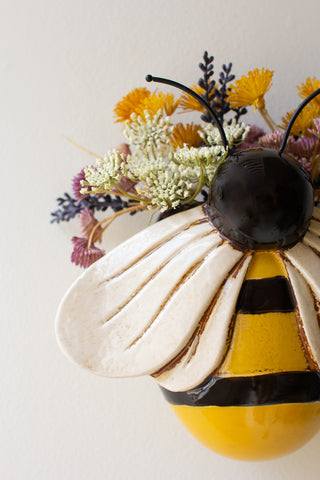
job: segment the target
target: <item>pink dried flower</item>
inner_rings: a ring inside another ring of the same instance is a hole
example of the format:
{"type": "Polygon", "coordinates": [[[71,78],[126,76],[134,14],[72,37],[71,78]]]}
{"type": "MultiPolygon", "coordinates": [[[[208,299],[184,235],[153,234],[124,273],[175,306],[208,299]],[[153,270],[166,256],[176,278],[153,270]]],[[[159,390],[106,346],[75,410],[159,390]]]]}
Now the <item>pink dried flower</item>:
{"type": "Polygon", "coordinates": [[[85,176],[84,169],[83,169],[73,178],[72,183],[72,187],[74,195],[74,196],[78,202],[82,201],[85,198],[89,196],[89,194],[81,194],[80,192],[83,187],[82,188],[81,181],[84,180],[85,180],[85,176]]]}
{"type": "Polygon", "coordinates": [[[320,118],[318,117],[316,118],[314,118],[313,121],[314,127],[312,129],[308,129],[309,132],[317,138],[320,139],[320,118]]]}
{"type": "MultiPolygon", "coordinates": [[[[79,219],[79,223],[80,231],[83,237],[89,239],[91,233],[93,229],[97,224],[98,222],[94,215],[93,211],[91,210],[87,207],[85,207],[80,213],[79,219]]],[[[101,241],[103,230],[99,225],[95,230],[92,241],[93,241],[93,243],[97,241],[101,241]]]]}
{"type": "MultiPolygon", "coordinates": [[[[311,159],[316,150],[319,153],[320,149],[315,138],[310,138],[303,136],[297,140],[293,137],[289,136],[286,147],[285,152],[290,155],[294,158],[296,162],[302,166],[309,172],[311,171],[311,159]]],[[[284,133],[278,130],[264,136],[259,139],[260,146],[277,150],[279,149],[283,139],[284,133]]]]}
{"type": "Polygon", "coordinates": [[[290,148],[289,150],[295,157],[299,158],[299,159],[304,157],[307,158],[311,158],[314,153],[318,153],[319,151],[319,147],[317,139],[314,137],[308,137],[302,136],[300,139],[296,140],[290,144],[290,148]]]}
{"type": "Polygon", "coordinates": [[[71,256],[71,261],[76,264],[84,268],[88,267],[105,255],[105,251],[98,248],[91,244],[90,248],[88,245],[88,239],[86,238],[73,237],[71,242],[75,245],[71,256]]]}
{"type": "MultiPolygon", "coordinates": [[[[284,132],[280,130],[278,130],[271,133],[265,135],[259,138],[258,142],[261,147],[266,148],[274,149],[278,150],[279,149],[282,142],[284,136],[284,132]]],[[[289,137],[286,149],[287,148],[289,143],[294,139],[291,137],[289,137]]]]}
{"type": "Polygon", "coordinates": [[[312,165],[310,160],[306,158],[301,158],[297,159],[298,163],[310,174],[311,173],[312,165]]]}

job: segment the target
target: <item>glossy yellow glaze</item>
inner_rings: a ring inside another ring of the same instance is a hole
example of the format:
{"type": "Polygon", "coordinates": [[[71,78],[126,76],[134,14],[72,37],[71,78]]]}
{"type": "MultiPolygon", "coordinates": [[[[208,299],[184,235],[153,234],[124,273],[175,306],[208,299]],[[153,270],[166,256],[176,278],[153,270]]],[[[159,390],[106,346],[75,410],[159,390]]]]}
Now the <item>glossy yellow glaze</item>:
{"type": "Polygon", "coordinates": [[[268,278],[281,275],[287,277],[287,274],[282,260],[280,256],[277,252],[267,251],[257,251],[254,255],[253,259],[249,266],[246,276],[246,279],[255,279],[268,278]]]}
{"type": "Polygon", "coordinates": [[[286,404],[250,407],[205,407],[171,406],[177,416],[187,429],[201,442],[207,447],[222,455],[237,459],[254,461],[271,459],[291,453],[301,447],[315,435],[320,427],[320,402],[300,404],[286,404]]]}
{"type": "Polygon", "coordinates": [[[264,278],[276,277],[279,275],[281,275],[288,278],[287,273],[282,260],[280,256],[277,252],[267,251],[259,251],[254,254],[252,261],[249,266],[246,277],[246,280],[251,280],[255,279],[264,278]]]}
{"type": "MultiPolygon", "coordinates": [[[[171,406],[181,421],[192,434],[206,446],[225,456],[245,460],[264,460],[284,455],[296,450],[313,437],[320,427],[320,402],[312,403],[292,403],[275,405],[222,407],[212,406],[205,407],[171,406]]],[[[305,371],[313,368],[300,336],[296,314],[291,313],[237,314],[229,349],[219,369],[214,373],[225,377],[236,376],[246,376],[280,372],[305,371]]],[[[246,279],[255,279],[278,276],[288,277],[281,258],[276,252],[256,252],[246,275],[246,279]]]]}
{"type": "Polygon", "coordinates": [[[227,376],[232,375],[243,376],[289,371],[299,371],[308,369],[309,363],[304,353],[302,342],[299,336],[295,312],[291,313],[272,313],[255,315],[243,314],[238,314],[236,320],[232,343],[225,360],[223,364],[219,370],[219,374],[227,376]]]}

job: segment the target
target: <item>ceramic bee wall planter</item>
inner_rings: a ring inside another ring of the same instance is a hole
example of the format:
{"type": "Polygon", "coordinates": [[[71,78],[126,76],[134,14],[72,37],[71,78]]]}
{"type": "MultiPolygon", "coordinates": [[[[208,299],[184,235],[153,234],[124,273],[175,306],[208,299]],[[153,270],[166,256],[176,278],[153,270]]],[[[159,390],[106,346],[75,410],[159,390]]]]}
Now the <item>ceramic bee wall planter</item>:
{"type": "Polygon", "coordinates": [[[232,154],[219,168],[212,184],[209,201],[203,205],[172,216],[155,224],[123,243],[93,265],[74,283],[61,302],[57,318],[57,333],[62,350],[75,362],[99,375],[114,377],[152,375],[158,383],[176,415],[193,435],[214,451],[233,458],[252,460],[273,458],[292,452],[307,442],[320,429],[320,336],[319,313],[320,291],[320,209],[313,208],[313,191],[308,175],[284,155],[264,148],[232,154]]]}

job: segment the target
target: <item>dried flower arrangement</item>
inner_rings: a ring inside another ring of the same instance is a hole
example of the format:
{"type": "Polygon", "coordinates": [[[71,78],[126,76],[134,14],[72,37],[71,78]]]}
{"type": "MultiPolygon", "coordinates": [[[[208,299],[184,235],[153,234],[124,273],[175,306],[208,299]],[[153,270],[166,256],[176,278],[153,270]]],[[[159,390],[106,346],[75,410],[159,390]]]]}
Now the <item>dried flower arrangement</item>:
{"type": "MultiPolygon", "coordinates": [[[[204,107],[186,93],[177,98],[172,94],[159,91],[152,92],[146,88],[136,88],[125,96],[114,106],[115,121],[124,124],[123,132],[128,143],[124,143],[96,160],[96,166],[88,166],[75,176],[72,183],[73,197],[67,193],[57,199],[59,209],[53,212],[51,222],[68,221],[78,215],[81,236],[71,238],[74,247],[71,257],[72,262],[86,268],[106,253],[95,245],[102,237],[104,231],[118,216],[146,209],[157,210],[161,212],[187,208],[202,196],[206,198],[208,188],[218,166],[226,157],[228,152],[224,147],[218,129],[204,107]],[[199,113],[203,124],[173,122],[173,114],[194,111],[199,113]],[[114,213],[99,221],[95,217],[95,212],[103,211],[112,208],[114,213]]],[[[277,125],[268,113],[265,102],[265,96],[272,84],[273,71],[263,68],[251,71],[237,80],[231,72],[233,64],[223,65],[217,82],[213,79],[214,73],[213,58],[205,51],[200,67],[202,75],[197,84],[190,87],[213,108],[224,128],[230,150],[252,148],[256,146],[278,150],[293,112],[286,113],[281,120],[282,124],[277,125]],[[271,132],[267,133],[255,125],[249,126],[239,120],[247,114],[247,107],[251,105],[261,114],[271,132]]],[[[295,123],[284,152],[308,171],[315,190],[315,201],[319,202],[320,172],[320,98],[316,97],[302,112],[295,123]]],[[[304,99],[320,86],[320,80],[308,78],[298,88],[299,96],[304,99]]],[[[80,146],[93,156],[90,151],[80,146]]]]}

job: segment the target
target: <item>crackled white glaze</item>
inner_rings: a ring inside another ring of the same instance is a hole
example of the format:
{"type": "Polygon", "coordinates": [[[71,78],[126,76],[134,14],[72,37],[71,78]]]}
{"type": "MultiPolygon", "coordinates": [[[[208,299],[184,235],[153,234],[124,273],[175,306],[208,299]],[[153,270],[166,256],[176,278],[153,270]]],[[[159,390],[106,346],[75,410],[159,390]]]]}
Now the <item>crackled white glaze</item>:
{"type": "Polygon", "coordinates": [[[312,214],[313,218],[319,221],[320,221],[320,208],[316,207],[314,207],[312,214]]]}
{"type": "Polygon", "coordinates": [[[299,271],[288,262],[285,262],[290,282],[291,282],[297,303],[299,313],[302,323],[302,327],[303,329],[313,356],[318,365],[320,365],[320,341],[318,317],[318,310],[315,306],[314,295],[308,285],[299,271]]]}
{"type": "Polygon", "coordinates": [[[109,376],[128,376],[152,373],[162,367],[176,356],[189,340],[213,298],[230,271],[244,254],[224,242],[204,217],[202,209],[196,208],[165,220],[130,239],[91,267],[73,285],[61,303],[57,319],[57,333],[63,350],[74,361],[98,374],[109,376]]]}
{"type": "Polygon", "coordinates": [[[227,337],[239,293],[249,264],[251,260],[251,255],[246,259],[236,273],[228,279],[214,299],[214,306],[206,321],[200,335],[196,334],[191,340],[187,346],[185,354],[181,357],[173,367],[164,371],[161,375],[156,376],[156,380],[164,387],[172,391],[183,391],[191,389],[197,386],[209,376],[218,366],[225,352],[227,337]]]}
{"type": "Polygon", "coordinates": [[[303,276],[314,292],[317,297],[320,298],[320,258],[318,254],[310,247],[302,243],[298,243],[292,248],[287,251],[285,255],[303,276]]]}

